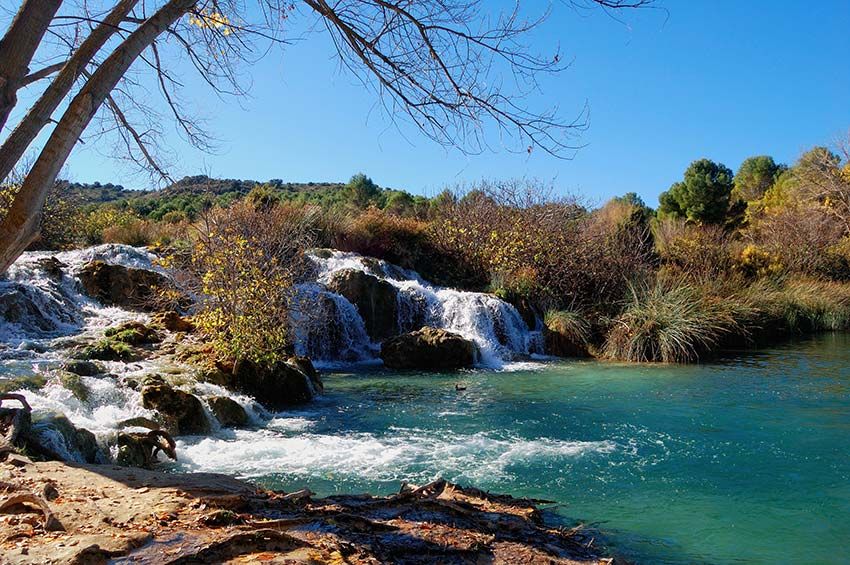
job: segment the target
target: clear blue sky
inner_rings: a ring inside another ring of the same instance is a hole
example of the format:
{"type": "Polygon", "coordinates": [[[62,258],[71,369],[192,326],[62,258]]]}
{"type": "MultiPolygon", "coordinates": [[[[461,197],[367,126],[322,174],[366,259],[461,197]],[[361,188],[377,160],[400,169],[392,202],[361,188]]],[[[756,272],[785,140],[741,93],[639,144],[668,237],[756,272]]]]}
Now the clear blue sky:
{"type": "MultiPolygon", "coordinates": [[[[652,205],[694,158],[709,157],[735,169],[747,155],[768,154],[789,163],[806,147],[824,143],[850,129],[850,1],[662,0],[663,9],[620,14],[621,23],[596,10],[578,13],[557,3],[553,16],[533,37],[534,46],[545,53],[559,45],[563,56],[575,58],[571,69],[543,83],[543,91],[532,103],[559,105],[567,116],[579,111],[586,99],[590,108],[590,127],[580,138],[587,146],[566,162],[535,151],[531,156],[498,151],[472,157],[437,146],[407,127],[401,133],[373,108],[374,98],[353,78],[339,70],[325,35],[319,32],[281,52],[273,52],[251,70],[251,99],[219,99],[200,86],[188,92],[193,103],[212,119],[210,126],[221,140],[216,155],[202,154],[177,141],[170,143],[177,156],[176,176],[209,172],[218,177],[307,181],[338,181],[362,170],[380,185],[433,195],[446,185],[479,179],[530,176],[553,181],[561,192],[579,192],[595,202],[633,190],[652,205]]],[[[78,147],[69,162],[68,175],[79,182],[117,182],[137,189],[149,184],[103,156],[96,146],[78,147]]],[[[528,0],[525,4],[533,10],[547,3],[528,0]]]]}

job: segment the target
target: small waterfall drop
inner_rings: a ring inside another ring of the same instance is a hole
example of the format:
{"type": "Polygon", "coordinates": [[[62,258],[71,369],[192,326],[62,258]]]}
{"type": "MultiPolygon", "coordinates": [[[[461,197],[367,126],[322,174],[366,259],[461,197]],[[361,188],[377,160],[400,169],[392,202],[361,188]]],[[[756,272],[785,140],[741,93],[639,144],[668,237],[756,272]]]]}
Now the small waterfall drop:
{"type": "Polygon", "coordinates": [[[398,334],[428,326],[433,326],[457,333],[474,342],[480,351],[482,366],[499,367],[510,361],[542,351],[542,339],[539,329],[531,330],[513,306],[491,294],[461,291],[437,286],[422,279],[417,273],[386,262],[364,257],[355,253],[336,251],[309,254],[317,269],[316,282],[301,286],[308,296],[322,295],[323,299],[333,301],[335,308],[315,308],[311,311],[322,314],[311,324],[300,324],[297,346],[298,352],[324,362],[373,359],[381,347],[369,339],[363,320],[355,306],[343,297],[328,290],[326,286],[337,273],[349,269],[372,275],[392,285],[397,291],[397,324],[398,334]]]}

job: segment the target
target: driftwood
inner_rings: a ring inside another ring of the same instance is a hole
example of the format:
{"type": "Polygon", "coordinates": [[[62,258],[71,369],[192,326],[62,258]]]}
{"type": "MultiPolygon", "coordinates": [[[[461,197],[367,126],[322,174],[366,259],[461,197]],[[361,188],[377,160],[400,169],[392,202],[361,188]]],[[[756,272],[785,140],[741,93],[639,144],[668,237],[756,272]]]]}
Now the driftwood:
{"type": "Polygon", "coordinates": [[[15,446],[22,434],[26,432],[29,427],[31,408],[23,395],[10,393],[0,394],[0,459],[4,458],[6,454],[15,451],[15,446]],[[12,400],[19,402],[23,408],[2,408],[2,402],[12,400]]]}
{"type": "Polygon", "coordinates": [[[0,514],[7,513],[16,506],[21,505],[29,505],[37,507],[44,514],[43,526],[45,531],[63,531],[65,529],[56,517],[52,513],[46,501],[40,497],[29,493],[18,493],[5,498],[0,504],[0,514]]]}

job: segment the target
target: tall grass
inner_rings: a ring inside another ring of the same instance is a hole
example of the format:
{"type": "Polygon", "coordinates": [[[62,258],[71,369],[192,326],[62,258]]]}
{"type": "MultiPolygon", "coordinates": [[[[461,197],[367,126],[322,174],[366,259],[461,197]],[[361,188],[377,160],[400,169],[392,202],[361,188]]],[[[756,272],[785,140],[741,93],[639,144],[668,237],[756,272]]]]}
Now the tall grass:
{"type": "Polygon", "coordinates": [[[683,363],[696,361],[719,345],[723,339],[733,335],[746,335],[749,320],[753,319],[755,312],[746,301],[734,296],[723,297],[708,292],[705,288],[691,284],[672,284],[659,280],[646,286],[630,286],[630,297],[622,313],[613,321],[603,349],[604,355],[610,358],[635,362],[645,362],[658,361],[670,363],[683,363]]]}
{"type": "Polygon", "coordinates": [[[834,282],[802,278],[792,278],[781,282],[764,279],[754,284],[747,290],[748,300],[759,313],[760,323],[765,328],[796,333],[807,332],[845,330],[850,328],[850,285],[834,282]]]}
{"type": "Polygon", "coordinates": [[[544,323],[547,329],[560,335],[577,345],[585,346],[590,342],[591,336],[591,326],[583,314],[577,311],[569,310],[561,310],[557,311],[548,311],[544,317],[544,323]]]}

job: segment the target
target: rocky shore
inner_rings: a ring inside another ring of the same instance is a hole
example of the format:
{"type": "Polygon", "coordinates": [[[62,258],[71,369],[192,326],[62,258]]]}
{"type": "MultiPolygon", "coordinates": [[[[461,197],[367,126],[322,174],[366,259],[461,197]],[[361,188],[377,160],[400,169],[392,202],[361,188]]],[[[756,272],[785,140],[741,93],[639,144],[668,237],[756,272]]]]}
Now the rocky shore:
{"type": "Polygon", "coordinates": [[[221,563],[366,564],[389,563],[518,563],[585,564],[613,563],[582,529],[559,529],[546,526],[536,501],[486,493],[473,488],[464,488],[440,480],[421,487],[406,485],[393,496],[345,495],[316,498],[307,490],[290,493],[268,491],[224,475],[206,474],[169,474],[136,468],[34,461],[12,453],[0,465],[0,562],[9,564],[38,563],[140,563],[144,564],[221,563]]]}

